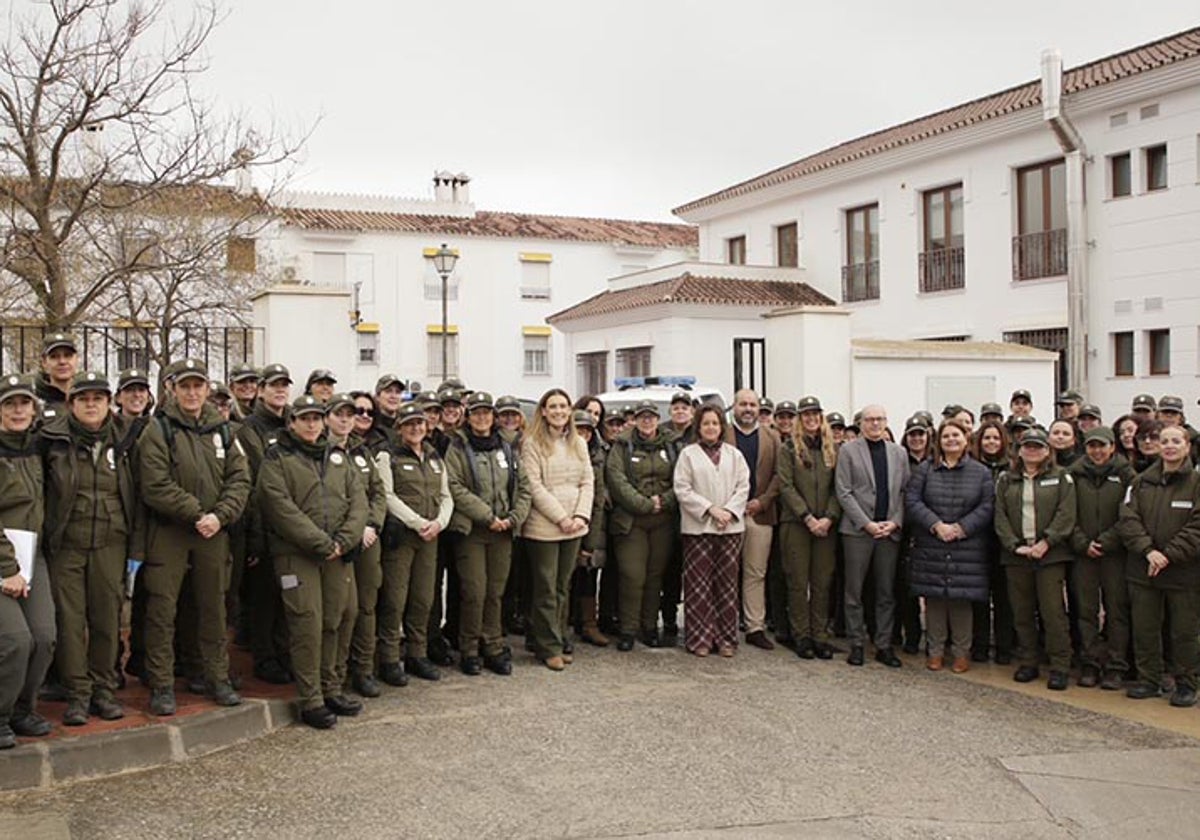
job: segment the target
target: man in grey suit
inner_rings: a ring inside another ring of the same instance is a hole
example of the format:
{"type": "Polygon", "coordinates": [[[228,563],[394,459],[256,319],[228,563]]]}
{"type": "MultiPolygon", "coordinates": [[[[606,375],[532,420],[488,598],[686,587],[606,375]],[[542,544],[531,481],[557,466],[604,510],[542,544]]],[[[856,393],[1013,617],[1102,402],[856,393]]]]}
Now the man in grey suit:
{"type": "Polygon", "coordinates": [[[847,632],[851,645],[848,664],[862,666],[865,635],[862,590],[867,574],[873,571],[875,586],[876,631],[876,659],[889,667],[900,667],[901,663],[891,646],[895,603],[893,589],[903,523],[905,486],[909,477],[908,459],[904,449],[886,439],[887,415],[882,405],[868,405],[861,412],[861,437],[842,446],[838,456],[835,477],[835,490],[843,512],[839,528],[843,542],[845,562],[845,608],[847,632]]]}

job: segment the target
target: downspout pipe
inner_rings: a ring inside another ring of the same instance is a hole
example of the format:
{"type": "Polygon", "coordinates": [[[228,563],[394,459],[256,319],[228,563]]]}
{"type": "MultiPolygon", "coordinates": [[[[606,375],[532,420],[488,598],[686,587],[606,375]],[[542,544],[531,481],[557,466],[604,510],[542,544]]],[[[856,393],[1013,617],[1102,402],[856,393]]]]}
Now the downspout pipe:
{"type": "Polygon", "coordinates": [[[1085,168],[1089,160],[1082,136],[1062,108],[1062,58],[1057,49],[1047,49],[1041,55],[1041,95],[1044,121],[1064,153],[1066,182],[1067,242],[1068,383],[1063,383],[1086,394],[1088,386],[1088,293],[1089,281],[1085,168]]]}

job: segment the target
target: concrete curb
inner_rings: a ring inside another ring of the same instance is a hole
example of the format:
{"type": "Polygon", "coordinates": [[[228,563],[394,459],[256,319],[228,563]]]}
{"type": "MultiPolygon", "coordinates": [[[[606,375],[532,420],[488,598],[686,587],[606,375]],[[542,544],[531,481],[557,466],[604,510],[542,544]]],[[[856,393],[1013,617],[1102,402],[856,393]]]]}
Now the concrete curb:
{"type": "Polygon", "coordinates": [[[244,699],[240,706],[209,710],[197,714],[167,719],[147,726],[79,737],[64,737],[26,744],[0,752],[0,792],[49,787],[59,783],[103,777],[148,769],[201,756],[256,738],[297,721],[294,702],[281,699],[244,699]]]}

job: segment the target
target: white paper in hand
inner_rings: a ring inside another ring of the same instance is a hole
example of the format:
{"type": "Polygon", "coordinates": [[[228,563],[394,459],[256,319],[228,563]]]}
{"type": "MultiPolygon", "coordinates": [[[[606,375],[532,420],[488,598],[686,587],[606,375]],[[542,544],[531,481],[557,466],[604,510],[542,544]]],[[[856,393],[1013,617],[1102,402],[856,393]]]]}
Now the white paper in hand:
{"type": "Polygon", "coordinates": [[[27,584],[31,584],[34,572],[36,549],[38,536],[36,532],[18,529],[5,528],[4,533],[13,546],[21,575],[27,584]]]}

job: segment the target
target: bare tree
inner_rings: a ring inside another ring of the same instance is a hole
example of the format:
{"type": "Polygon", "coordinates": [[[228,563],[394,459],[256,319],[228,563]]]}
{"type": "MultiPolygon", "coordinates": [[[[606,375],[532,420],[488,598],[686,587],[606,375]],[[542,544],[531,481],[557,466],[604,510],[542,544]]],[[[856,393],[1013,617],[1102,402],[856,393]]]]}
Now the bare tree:
{"type": "MultiPolygon", "coordinates": [[[[141,275],[157,287],[166,269],[179,277],[196,275],[212,265],[212,237],[188,236],[167,244],[164,236],[156,253],[170,258],[146,264],[146,254],[108,237],[139,215],[163,220],[180,197],[232,195],[231,182],[238,181],[244,195],[252,170],[265,169],[277,174],[280,164],[292,161],[304,137],[290,143],[273,130],[257,131],[243,115],[219,115],[192,90],[192,80],[207,68],[201,52],[222,16],[214,3],[200,2],[189,21],[181,24],[167,17],[162,0],[46,0],[13,24],[0,48],[0,210],[7,223],[0,253],[0,271],[12,274],[21,293],[1,302],[8,307],[26,305],[49,326],[68,326],[87,317],[99,306],[111,312],[117,298],[138,296],[129,284],[141,275]]],[[[168,308],[175,298],[159,289],[134,308],[141,309],[156,295],[168,308]]],[[[219,216],[229,208],[195,207],[201,219],[219,216]]],[[[279,186],[278,180],[258,197],[267,199],[279,186]]]]}

